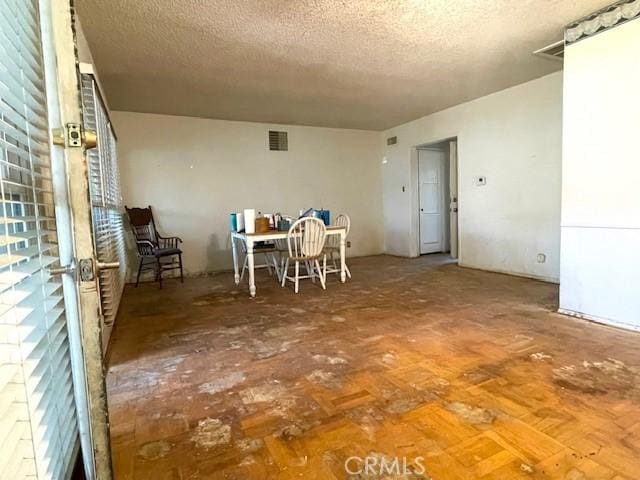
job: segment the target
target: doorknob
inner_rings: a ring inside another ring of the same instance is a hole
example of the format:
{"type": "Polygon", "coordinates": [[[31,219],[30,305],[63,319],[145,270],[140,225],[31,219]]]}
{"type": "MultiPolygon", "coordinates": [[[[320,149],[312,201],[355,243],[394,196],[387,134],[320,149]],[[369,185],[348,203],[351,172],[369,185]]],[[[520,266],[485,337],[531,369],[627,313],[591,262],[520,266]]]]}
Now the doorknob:
{"type": "MultiPolygon", "coordinates": [[[[78,269],[74,261],[69,265],[51,268],[46,269],[50,275],[59,275],[66,274],[75,275],[77,270],[78,269]]],[[[90,261],[86,260],[86,261],[81,262],[83,274],[83,280],[87,281],[93,279],[93,273],[90,261]]],[[[96,262],[96,266],[98,270],[109,269],[118,269],[120,266],[120,262],[96,262]]]]}

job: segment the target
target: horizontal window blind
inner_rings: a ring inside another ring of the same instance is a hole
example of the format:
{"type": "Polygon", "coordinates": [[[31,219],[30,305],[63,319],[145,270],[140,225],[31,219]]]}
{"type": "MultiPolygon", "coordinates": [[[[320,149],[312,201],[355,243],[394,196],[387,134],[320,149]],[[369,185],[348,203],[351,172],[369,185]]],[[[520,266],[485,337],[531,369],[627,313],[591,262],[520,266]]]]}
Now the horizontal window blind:
{"type": "Polygon", "coordinates": [[[93,75],[82,74],[82,100],[85,127],[97,131],[98,143],[97,148],[87,151],[89,168],[93,231],[97,257],[99,262],[120,262],[120,269],[105,269],[100,271],[99,276],[101,302],[104,319],[103,330],[103,347],[106,349],[111,331],[113,327],[121,298],[126,276],[126,248],[124,236],[123,211],[116,147],[116,139],[93,75]]]}
{"type": "Polygon", "coordinates": [[[68,478],[78,445],[78,432],[73,393],[69,347],[61,283],[47,274],[47,267],[57,264],[57,240],[49,153],[47,117],[39,21],[38,2],[34,0],[0,0],[0,342],[0,479],[32,478],[43,479],[68,478]]]}

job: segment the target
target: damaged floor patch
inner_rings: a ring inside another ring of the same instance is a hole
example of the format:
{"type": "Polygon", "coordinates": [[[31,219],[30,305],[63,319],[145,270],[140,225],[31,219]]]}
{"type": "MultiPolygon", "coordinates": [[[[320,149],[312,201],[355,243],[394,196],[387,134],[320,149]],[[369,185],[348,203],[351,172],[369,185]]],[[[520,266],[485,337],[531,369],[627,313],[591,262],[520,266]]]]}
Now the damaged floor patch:
{"type": "Polygon", "coordinates": [[[553,370],[553,381],[562,387],[590,394],[599,394],[616,393],[625,397],[636,399],[640,398],[640,369],[627,366],[624,362],[610,358],[606,360],[593,362],[585,361],[580,365],[570,365],[553,370]]]}
{"type": "Polygon", "coordinates": [[[249,388],[241,391],[240,394],[242,401],[245,405],[264,402],[272,402],[278,398],[283,396],[286,392],[285,388],[280,385],[265,384],[265,385],[249,388]]]}
{"type": "Polygon", "coordinates": [[[258,359],[266,359],[288,351],[291,345],[297,342],[299,340],[288,341],[290,340],[284,341],[277,339],[269,339],[265,341],[259,340],[254,340],[251,346],[247,348],[250,352],[255,354],[258,359]]]}
{"type": "Polygon", "coordinates": [[[383,355],[382,359],[382,363],[388,366],[392,366],[394,365],[396,361],[396,357],[393,353],[389,352],[383,355]]]}
{"type": "Polygon", "coordinates": [[[213,395],[217,393],[222,392],[228,390],[244,381],[246,377],[243,372],[235,372],[223,377],[218,380],[199,385],[198,389],[200,393],[207,393],[213,395]]]}
{"type": "Polygon", "coordinates": [[[171,448],[168,442],[162,441],[157,441],[144,444],[138,451],[139,456],[140,456],[146,460],[156,460],[163,457],[167,455],[171,448]]]}
{"type": "Polygon", "coordinates": [[[537,352],[529,355],[530,359],[534,361],[542,361],[551,360],[552,356],[543,352],[537,352]]]}
{"type": "Polygon", "coordinates": [[[306,376],[306,379],[313,383],[318,384],[330,389],[340,389],[343,385],[341,379],[337,377],[335,373],[321,370],[317,369],[312,372],[306,376]]]}
{"type": "Polygon", "coordinates": [[[264,443],[262,439],[245,438],[240,440],[236,442],[236,445],[241,451],[249,453],[255,452],[259,450],[263,447],[264,443]]]}
{"type": "Polygon", "coordinates": [[[487,409],[473,406],[460,402],[453,402],[445,404],[446,409],[468,423],[475,424],[492,424],[496,417],[494,413],[487,409]]]}
{"type": "Polygon", "coordinates": [[[230,441],[231,428],[230,425],[223,424],[220,419],[207,418],[199,422],[190,440],[198,447],[206,449],[210,449],[219,446],[227,445],[230,441]]]}
{"type": "Polygon", "coordinates": [[[318,354],[314,355],[313,354],[313,359],[318,362],[323,363],[327,363],[331,365],[333,365],[346,364],[347,362],[345,359],[337,356],[330,356],[318,354]]]}

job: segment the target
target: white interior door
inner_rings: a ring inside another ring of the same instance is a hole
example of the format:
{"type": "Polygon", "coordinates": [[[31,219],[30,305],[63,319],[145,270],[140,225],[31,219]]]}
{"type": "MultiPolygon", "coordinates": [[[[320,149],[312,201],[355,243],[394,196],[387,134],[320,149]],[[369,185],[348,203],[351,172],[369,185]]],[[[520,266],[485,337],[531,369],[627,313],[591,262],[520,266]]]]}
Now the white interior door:
{"type": "Polygon", "coordinates": [[[111,480],[112,475],[100,324],[101,309],[97,278],[101,264],[96,261],[92,231],[85,149],[90,147],[89,135],[77,136],[82,120],[70,0],[0,0],[0,408],[0,479],[69,479],[81,445],[87,479],[111,480]]]}
{"type": "Polygon", "coordinates": [[[451,141],[449,144],[449,198],[450,232],[450,254],[453,259],[458,258],[458,193],[457,170],[458,166],[457,145],[457,141],[451,141]]]}
{"type": "Polygon", "coordinates": [[[444,251],[444,204],[443,200],[444,176],[444,152],[435,150],[418,150],[420,226],[420,254],[439,252],[444,251]]]}
{"type": "Polygon", "coordinates": [[[98,279],[103,266],[96,257],[96,249],[92,226],[92,211],[87,149],[92,148],[95,132],[89,132],[83,122],[77,53],[74,34],[74,16],[70,0],[39,0],[46,8],[41,17],[50,24],[50,50],[55,57],[50,60],[56,84],[58,105],[57,119],[58,123],[52,156],[63,159],[67,177],[59,182],[58,191],[65,191],[65,204],[56,205],[56,212],[61,211],[67,219],[64,223],[70,238],[65,243],[72,248],[71,264],[65,264],[61,276],[64,283],[74,288],[64,289],[65,303],[74,308],[79,318],[80,352],[85,378],[84,386],[88,407],[89,440],[83,443],[83,458],[85,462],[85,472],[89,480],[112,480],[112,471],[104,359],[102,345],[102,311],[98,279]]]}
{"type": "Polygon", "coordinates": [[[49,39],[51,31],[49,3],[43,0],[21,0],[0,2],[0,208],[0,335],[0,479],[61,479],[70,477],[79,445],[79,437],[86,438],[88,401],[85,387],[76,300],[67,301],[75,286],[50,271],[72,258],[66,199],[64,165],[52,152],[49,133],[52,119],[57,121],[57,95],[53,55],[49,39]]]}

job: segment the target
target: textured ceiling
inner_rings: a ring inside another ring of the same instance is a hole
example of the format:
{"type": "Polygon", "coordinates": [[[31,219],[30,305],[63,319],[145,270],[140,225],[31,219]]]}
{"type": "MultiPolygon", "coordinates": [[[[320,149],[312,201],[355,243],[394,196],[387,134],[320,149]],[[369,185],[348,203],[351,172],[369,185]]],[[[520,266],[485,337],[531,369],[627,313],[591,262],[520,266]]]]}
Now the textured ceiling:
{"type": "Polygon", "coordinates": [[[76,0],[77,8],[112,109],[238,120],[382,130],[462,102],[557,71],[561,64],[532,56],[531,52],[561,38],[562,26],[609,4],[609,0],[237,0],[76,0]]]}

